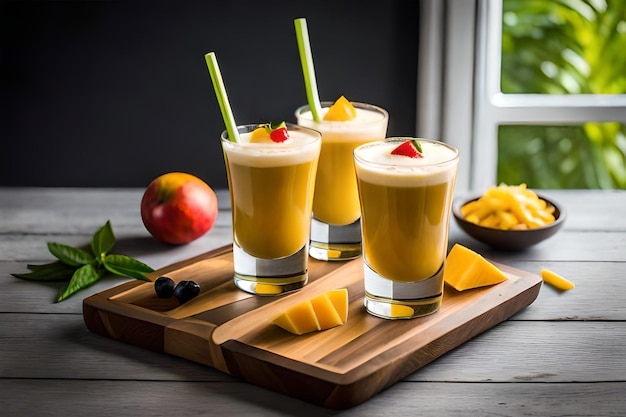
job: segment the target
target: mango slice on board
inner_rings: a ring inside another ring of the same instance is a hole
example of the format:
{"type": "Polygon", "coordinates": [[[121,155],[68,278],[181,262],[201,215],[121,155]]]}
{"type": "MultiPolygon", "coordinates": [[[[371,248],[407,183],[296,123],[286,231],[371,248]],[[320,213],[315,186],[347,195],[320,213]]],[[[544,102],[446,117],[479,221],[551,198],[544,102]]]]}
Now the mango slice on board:
{"type": "Polygon", "coordinates": [[[455,244],[448,255],[444,271],[444,281],[459,291],[496,284],[508,280],[507,276],[493,264],[477,253],[459,244],[455,244]]]}
{"type": "Polygon", "coordinates": [[[285,311],[272,320],[272,323],[294,334],[299,335],[315,331],[325,330],[343,324],[347,321],[348,305],[348,296],[347,289],[337,289],[328,291],[308,300],[303,301],[286,309],[285,311]]]}
{"type": "Polygon", "coordinates": [[[347,289],[337,289],[335,290],[331,290],[325,293],[331,301],[340,318],[340,319],[343,324],[347,321],[348,315],[348,293],[347,289]]]}

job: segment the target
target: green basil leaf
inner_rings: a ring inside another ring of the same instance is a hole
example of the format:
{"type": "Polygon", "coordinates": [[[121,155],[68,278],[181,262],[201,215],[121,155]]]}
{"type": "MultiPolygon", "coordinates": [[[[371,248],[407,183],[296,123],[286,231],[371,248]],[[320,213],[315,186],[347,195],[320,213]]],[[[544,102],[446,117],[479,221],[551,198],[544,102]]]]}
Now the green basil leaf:
{"type": "Polygon", "coordinates": [[[105,268],[109,271],[115,274],[147,281],[151,281],[144,275],[154,271],[154,269],[147,265],[133,258],[124,255],[110,254],[105,257],[103,263],[105,268]]]}
{"type": "Polygon", "coordinates": [[[100,228],[93,236],[91,243],[91,248],[93,253],[96,257],[100,257],[107,252],[112,249],[115,243],[115,237],[109,220],[105,225],[100,228]]]}
{"type": "Polygon", "coordinates": [[[74,273],[66,289],[61,293],[57,299],[57,303],[66,299],[70,296],[78,291],[88,287],[95,283],[103,276],[106,271],[104,269],[98,270],[91,264],[87,264],[77,269],[74,273]]]}
{"type": "Polygon", "coordinates": [[[35,271],[40,269],[44,269],[49,267],[53,265],[58,265],[58,264],[62,265],[66,265],[59,261],[54,261],[54,262],[46,264],[36,265],[38,264],[27,264],[27,268],[31,271],[35,271]]]}
{"type": "Polygon", "coordinates": [[[84,250],[59,243],[48,243],[48,248],[50,253],[66,264],[72,266],[80,266],[88,264],[94,261],[93,255],[84,250]]]}
{"type": "Polygon", "coordinates": [[[75,268],[58,261],[52,263],[40,265],[26,265],[32,272],[20,274],[10,274],[14,277],[27,280],[38,281],[60,281],[69,280],[72,276],[76,268],[75,268]]]}

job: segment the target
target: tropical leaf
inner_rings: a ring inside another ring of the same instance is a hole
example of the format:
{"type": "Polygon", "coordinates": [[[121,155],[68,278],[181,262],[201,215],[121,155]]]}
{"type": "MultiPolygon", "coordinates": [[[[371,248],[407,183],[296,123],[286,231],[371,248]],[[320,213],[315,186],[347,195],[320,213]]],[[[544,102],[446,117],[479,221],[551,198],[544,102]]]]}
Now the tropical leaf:
{"type": "MultiPolygon", "coordinates": [[[[513,94],[626,94],[626,22],[626,2],[621,0],[503,0],[502,68],[501,87],[503,92],[513,94]]],[[[618,123],[586,123],[580,126],[501,126],[499,133],[498,182],[513,183],[525,182],[533,188],[626,188],[626,126],[618,123]]]]}

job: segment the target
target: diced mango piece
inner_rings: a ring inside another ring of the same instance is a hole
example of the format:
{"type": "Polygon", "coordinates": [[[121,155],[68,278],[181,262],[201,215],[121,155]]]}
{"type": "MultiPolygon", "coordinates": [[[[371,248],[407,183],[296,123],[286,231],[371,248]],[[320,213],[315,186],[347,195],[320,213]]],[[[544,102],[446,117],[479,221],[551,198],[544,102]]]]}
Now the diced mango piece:
{"type": "Polygon", "coordinates": [[[444,281],[459,291],[496,284],[508,280],[507,276],[493,264],[477,253],[459,244],[455,244],[448,255],[444,271],[444,281]]]}
{"type": "Polygon", "coordinates": [[[511,186],[502,183],[498,186],[488,188],[480,198],[467,203],[461,207],[461,212],[464,218],[469,222],[485,227],[504,230],[522,230],[544,226],[555,221],[554,213],[556,208],[542,199],[533,191],[528,189],[526,184],[511,186]]]}
{"type": "Polygon", "coordinates": [[[349,304],[348,293],[347,289],[336,289],[326,292],[326,295],[329,297],[343,324],[347,321],[348,315],[348,308],[349,304]]]}
{"type": "Polygon", "coordinates": [[[310,300],[305,301],[300,303],[289,308],[285,313],[288,317],[288,321],[294,326],[291,328],[287,328],[285,329],[295,334],[302,334],[314,331],[319,329],[319,323],[310,300]]]}
{"type": "Polygon", "coordinates": [[[547,269],[543,269],[540,271],[543,281],[555,287],[560,290],[565,291],[575,288],[574,283],[555,273],[547,269]]]}
{"type": "Polygon", "coordinates": [[[319,329],[325,329],[337,326],[343,324],[343,322],[340,317],[331,300],[326,294],[321,294],[321,295],[310,300],[319,324],[319,329]]]}
{"type": "Polygon", "coordinates": [[[272,321],[272,323],[292,333],[297,334],[301,334],[296,326],[296,325],[291,319],[290,315],[288,314],[281,314],[272,321]]]}
{"type": "Polygon", "coordinates": [[[356,118],[356,110],[353,106],[351,102],[342,95],[341,97],[337,99],[333,105],[331,105],[327,113],[324,115],[323,120],[332,121],[346,121],[351,120],[356,118]]]}
{"type": "Polygon", "coordinates": [[[259,127],[252,131],[250,138],[250,143],[271,143],[272,141],[269,134],[264,127],[259,127]]]}
{"type": "Polygon", "coordinates": [[[294,334],[300,335],[314,331],[325,330],[345,323],[347,319],[348,303],[347,289],[339,289],[326,292],[308,300],[303,301],[288,308],[271,322],[294,334]]]}

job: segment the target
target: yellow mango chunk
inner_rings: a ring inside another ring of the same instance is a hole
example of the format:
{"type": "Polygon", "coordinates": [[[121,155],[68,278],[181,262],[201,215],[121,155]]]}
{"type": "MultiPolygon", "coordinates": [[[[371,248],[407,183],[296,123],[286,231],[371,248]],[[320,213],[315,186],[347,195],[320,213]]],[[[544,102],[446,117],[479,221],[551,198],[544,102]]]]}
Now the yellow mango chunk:
{"type": "Polygon", "coordinates": [[[327,294],[323,294],[310,300],[317,318],[319,325],[319,329],[328,329],[343,324],[341,318],[327,294]]]}
{"type": "Polygon", "coordinates": [[[318,330],[320,327],[314,310],[310,300],[307,300],[291,307],[286,311],[275,319],[274,318],[273,323],[278,325],[288,331],[292,333],[300,335],[306,333],[318,330]]]}
{"type": "Polygon", "coordinates": [[[349,307],[348,293],[347,289],[334,289],[325,293],[329,297],[343,324],[347,321],[348,315],[348,305],[349,307]]]}
{"type": "Polygon", "coordinates": [[[461,212],[466,221],[485,227],[503,230],[521,230],[535,228],[544,226],[555,221],[554,213],[556,208],[542,199],[533,191],[527,188],[526,184],[512,185],[500,184],[499,186],[488,188],[480,198],[467,203],[461,207],[461,212]]]}
{"type": "Polygon", "coordinates": [[[356,118],[356,110],[351,103],[343,95],[338,99],[337,99],[333,105],[331,105],[327,113],[324,115],[323,120],[332,121],[346,121],[351,120],[356,118]]]}
{"type": "Polygon", "coordinates": [[[303,301],[286,309],[285,311],[272,320],[272,323],[294,334],[299,335],[315,331],[325,330],[345,323],[347,319],[348,303],[347,289],[340,289],[336,290],[331,290],[308,300],[303,301]]]}
{"type": "Polygon", "coordinates": [[[272,141],[269,134],[265,129],[264,127],[259,127],[252,131],[250,138],[250,143],[271,143],[272,141]]]}
{"type": "Polygon", "coordinates": [[[281,314],[272,321],[272,323],[292,333],[297,334],[301,334],[295,323],[291,319],[290,314],[281,314]]]}
{"type": "Polygon", "coordinates": [[[507,280],[508,279],[504,273],[494,265],[477,253],[459,244],[455,244],[448,255],[444,271],[444,281],[454,288],[459,291],[496,284],[507,280]]]}
{"type": "Polygon", "coordinates": [[[565,291],[575,288],[574,283],[555,273],[551,271],[543,268],[540,272],[543,281],[551,285],[560,290],[565,291]]]}

